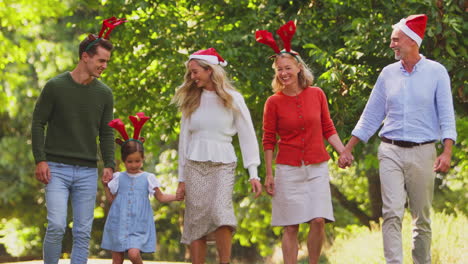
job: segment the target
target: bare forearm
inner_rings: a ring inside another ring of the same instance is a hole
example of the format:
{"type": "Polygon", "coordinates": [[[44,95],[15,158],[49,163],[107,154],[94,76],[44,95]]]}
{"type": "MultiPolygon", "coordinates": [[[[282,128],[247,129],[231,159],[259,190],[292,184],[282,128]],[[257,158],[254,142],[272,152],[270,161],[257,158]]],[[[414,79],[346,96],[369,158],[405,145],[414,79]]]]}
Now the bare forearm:
{"type": "Polygon", "coordinates": [[[177,199],[175,194],[166,194],[162,192],[159,188],[155,188],[155,192],[154,195],[155,197],[159,202],[166,203],[174,201],[178,200],[177,199]]]}
{"type": "Polygon", "coordinates": [[[111,192],[108,186],[106,184],[104,187],[106,199],[110,202],[108,203],[112,203],[115,197],[111,192]]]}
{"type": "Polygon", "coordinates": [[[451,166],[451,158],[452,152],[453,140],[449,139],[444,139],[444,150],[436,159],[434,163],[434,171],[442,173],[444,173],[448,172],[451,166]]]}
{"type": "Polygon", "coordinates": [[[443,152],[451,156],[452,152],[453,143],[454,143],[452,139],[445,139],[443,140],[444,146],[444,150],[443,152]]]}
{"type": "Polygon", "coordinates": [[[345,147],[345,150],[352,152],[353,149],[355,145],[359,143],[360,139],[358,137],[354,136],[352,136],[350,140],[348,142],[345,147]]]}
{"type": "Polygon", "coordinates": [[[166,203],[171,202],[176,200],[176,195],[174,194],[163,194],[159,199],[158,197],[158,201],[164,203],[166,203]]]}
{"type": "Polygon", "coordinates": [[[345,147],[342,142],[338,134],[334,134],[327,139],[327,140],[333,147],[337,152],[341,154],[344,151],[345,147]]]}
{"type": "Polygon", "coordinates": [[[264,153],[265,164],[266,174],[268,176],[272,176],[273,174],[272,166],[273,162],[273,150],[265,150],[264,153]]]}

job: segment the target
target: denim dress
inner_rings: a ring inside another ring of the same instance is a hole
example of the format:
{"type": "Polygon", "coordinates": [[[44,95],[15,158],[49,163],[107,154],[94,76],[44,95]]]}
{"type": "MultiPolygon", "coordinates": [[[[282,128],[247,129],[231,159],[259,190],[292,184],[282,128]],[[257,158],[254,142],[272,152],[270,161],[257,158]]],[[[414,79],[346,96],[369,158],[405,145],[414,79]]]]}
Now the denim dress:
{"type": "Polygon", "coordinates": [[[136,177],[130,177],[126,172],[122,172],[119,178],[119,186],[116,197],[112,203],[105,225],[101,248],[117,252],[124,252],[132,248],[136,248],[143,252],[151,253],[155,252],[156,244],[156,233],[155,224],[153,218],[153,211],[149,199],[148,182],[147,178],[149,174],[145,172],[136,177]]]}

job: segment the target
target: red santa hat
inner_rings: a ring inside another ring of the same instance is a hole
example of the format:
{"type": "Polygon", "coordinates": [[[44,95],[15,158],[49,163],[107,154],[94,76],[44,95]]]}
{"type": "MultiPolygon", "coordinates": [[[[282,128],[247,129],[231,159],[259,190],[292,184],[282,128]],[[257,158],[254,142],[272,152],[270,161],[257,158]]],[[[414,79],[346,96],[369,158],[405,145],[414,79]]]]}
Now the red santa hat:
{"type": "Polygon", "coordinates": [[[408,36],[415,41],[418,45],[419,46],[421,46],[422,38],[423,40],[425,32],[427,21],[427,16],[424,14],[419,14],[417,15],[411,15],[406,18],[400,20],[400,22],[392,26],[395,29],[399,29],[408,36]]]}
{"type": "Polygon", "coordinates": [[[214,48],[207,48],[209,49],[201,50],[195,52],[189,56],[189,60],[192,59],[199,59],[204,60],[211,64],[225,66],[227,65],[227,61],[224,60],[217,52],[214,48]]]}

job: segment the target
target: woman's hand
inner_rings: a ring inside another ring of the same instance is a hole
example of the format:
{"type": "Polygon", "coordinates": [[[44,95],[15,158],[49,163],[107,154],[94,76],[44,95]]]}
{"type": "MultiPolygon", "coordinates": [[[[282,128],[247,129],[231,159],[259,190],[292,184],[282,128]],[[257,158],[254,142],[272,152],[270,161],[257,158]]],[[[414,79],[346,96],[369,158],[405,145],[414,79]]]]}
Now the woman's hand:
{"type": "Polygon", "coordinates": [[[265,181],[266,192],[271,196],[275,195],[274,194],[275,187],[273,175],[269,174],[271,175],[267,175],[265,181]]]}
{"type": "Polygon", "coordinates": [[[258,198],[262,191],[262,186],[259,180],[257,179],[254,179],[250,180],[250,181],[252,188],[252,192],[255,193],[255,194],[254,198],[258,198]]]}
{"type": "Polygon", "coordinates": [[[184,200],[185,196],[185,182],[179,182],[176,192],[176,200],[180,200],[178,201],[184,200]]]}

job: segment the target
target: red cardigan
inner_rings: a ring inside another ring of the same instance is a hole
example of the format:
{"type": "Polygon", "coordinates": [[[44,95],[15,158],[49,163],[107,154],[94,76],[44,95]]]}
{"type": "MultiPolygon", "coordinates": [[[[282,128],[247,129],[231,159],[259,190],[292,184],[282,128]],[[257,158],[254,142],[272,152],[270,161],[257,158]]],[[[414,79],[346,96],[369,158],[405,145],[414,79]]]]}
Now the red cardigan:
{"type": "Polygon", "coordinates": [[[318,87],[308,87],[296,96],[289,96],[279,92],[269,97],[265,103],[263,119],[263,144],[264,150],[273,150],[278,141],[278,153],[276,159],[276,163],[294,166],[301,166],[303,161],[305,165],[319,163],[328,160],[330,157],[326,150],[324,140],[337,133],[329,113],[326,96],[322,90],[318,87]],[[275,137],[279,134],[279,140],[275,137]]]}

